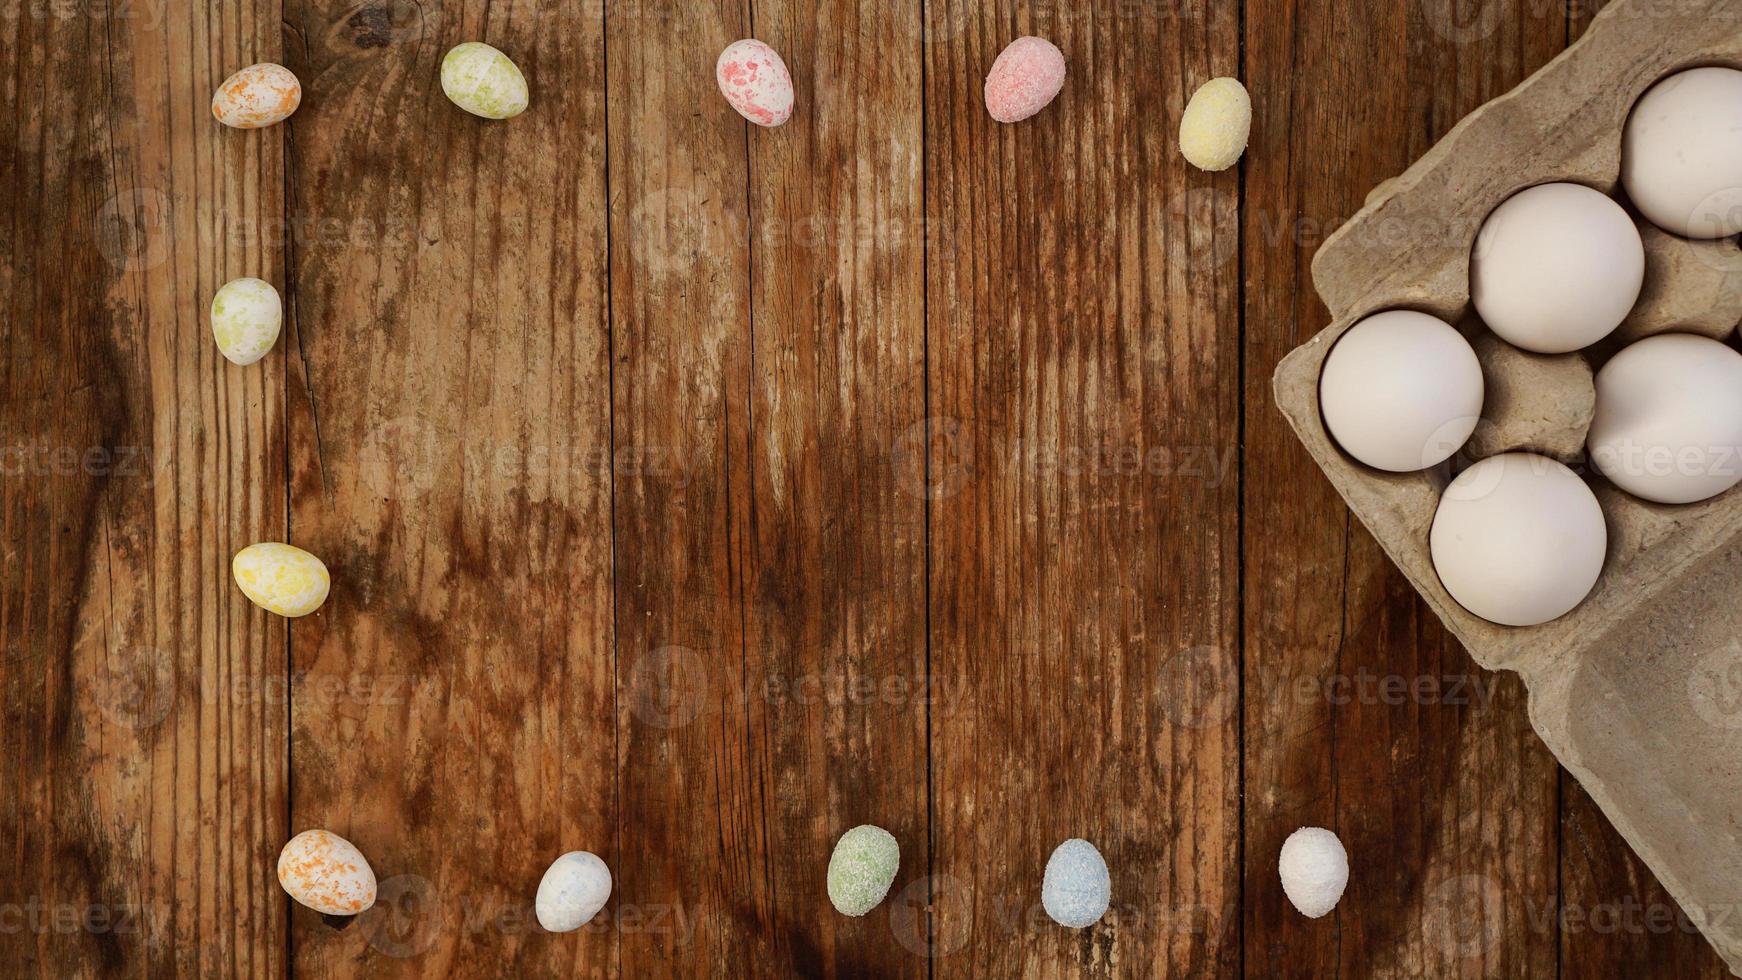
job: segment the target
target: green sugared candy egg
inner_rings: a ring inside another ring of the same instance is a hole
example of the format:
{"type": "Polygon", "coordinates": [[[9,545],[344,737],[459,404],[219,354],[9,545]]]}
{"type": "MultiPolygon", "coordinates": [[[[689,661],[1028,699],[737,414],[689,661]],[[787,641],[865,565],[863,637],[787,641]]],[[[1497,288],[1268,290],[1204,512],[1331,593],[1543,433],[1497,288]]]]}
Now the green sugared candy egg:
{"type": "Polygon", "coordinates": [[[249,365],[260,360],[274,345],[281,331],[283,317],[280,296],[271,284],[256,278],[238,278],[227,283],[217,291],[209,311],[214,338],[222,354],[234,364],[249,365]]]}
{"type": "Polygon", "coordinates": [[[828,867],[827,887],[830,900],[837,910],[846,916],[862,917],[882,901],[893,882],[899,867],[899,847],[895,838],[884,829],[871,825],[863,825],[851,829],[840,838],[835,847],[828,867]]]}
{"type": "Polygon", "coordinates": [[[487,119],[506,119],[518,115],[527,108],[529,101],[528,85],[521,71],[505,53],[487,44],[475,41],[458,44],[445,55],[441,68],[441,85],[448,98],[467,112],[487,119]]]}

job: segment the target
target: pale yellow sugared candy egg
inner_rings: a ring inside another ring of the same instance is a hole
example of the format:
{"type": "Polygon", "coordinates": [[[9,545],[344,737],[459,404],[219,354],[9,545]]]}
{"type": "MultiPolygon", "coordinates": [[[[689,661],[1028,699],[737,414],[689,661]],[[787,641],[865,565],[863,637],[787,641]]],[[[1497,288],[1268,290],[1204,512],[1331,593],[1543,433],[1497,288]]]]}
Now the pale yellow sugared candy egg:
{"type": "Polygon", "coordinates": [[[318,912],[333,915],[356,915],[371,907],[377,898],[377,881],[369,863],[352,843],[325,830],[314,829],[301,832],[283,847],[277,863],[277,877],[284,890],[299,903],[318,912]]]}
{"type": "Polygon", "coordinates": [[[235,581],[249,599],[266,610],[285,617],[300,617],[315,612],[327,598],[330,586],[329,571],[319,558],[303,550],[287,544],[270,542],[251,545],[236,554],[231,565],[235,581]]]}
{"type": "Polygon", "coordinates": [[[461,43],[447,52],[442,61],[440,76],[443,91],[452,102],[469,113],[488,119],[506,119],[521,114],[529,104],[528,84],[520,69],[505,53],[487,44],[473,41],[461,43]]]}
{"type": "Polygon", "coordinates": [[[215,294],[210,311],[210,321],[217,346],[227,359],[238,365],[249,365],[258,361],[272,348],[280,333],[283,319],[281,297],[271,284],[256,278],[238,278],[227,283],[215,294]]]}
{"type": "Polygon", "coordinates": [[[260,63],[241,69],[224,81],[215,92],[211,107],[214,117],[223,124],[235,128],[250,129],[267,127],[282,121],[294,113],[300,104],[302,93],[300,82],[292,72],[282,66],[271,63],[260,63]]]}
{"type": "Polygon", "coordinates": [[[1189,101],[1181,119],[1179,140],[1182,153],[1191,164],[1205,171],[1216,172],[1232,167],[1240,158],[1248,144],[1252,119],[1251,101],[1247,90],[1236,78],[1222,77],[1207,82],[1197,90],[1189,101]]]}

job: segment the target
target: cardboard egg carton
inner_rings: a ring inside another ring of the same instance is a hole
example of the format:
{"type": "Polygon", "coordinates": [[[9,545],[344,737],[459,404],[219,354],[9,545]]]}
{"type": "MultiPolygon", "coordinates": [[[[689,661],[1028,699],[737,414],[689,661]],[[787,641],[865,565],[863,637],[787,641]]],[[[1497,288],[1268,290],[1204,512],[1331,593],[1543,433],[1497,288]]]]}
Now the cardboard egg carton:
{"type": "MultiPolygon", "coordinates": [[[[1583,604],[1559,620],[1526,629],[1496,626],[1465,611],[1441,586],[1429,555],[1429,530],[1451,465],[1415,474],[1388,474],[1359,465],[1336,446],[1323,425],[1316,391],[1324,359],[1342,333],[1369,313],[1392,308],[1419,309],[1458,325],[1472,323],[1467,267],[1476,232],[1490,211],[1519,189],[1549,181],[1574,181],[1612,194],[1617,188],[1623,126],[1636,99],[1661,77],[1704,64],[1742,68],[1742,0],[1615,0],[1594,20],[1582,39],[1519,86],[1471,113],[1406,172],[1375,189],[1360,212],[1324,242],[1313,262],[1313,279],[1335,322],[1281,362],[1273,380],[1277,404],[1349,506],[1480,665],[1518,672],[1529,690],[1531,723],[1738,975],[1742,975],[1742,486],[1706,502],[1684,506],[1648,504],[1588,475],[1609,523],[1608,555],[1601,579],[1583,604]]],[[[1615,336],[1585,355],[1595,366],[1627,340],[1675,329],[1731,339],[1742,314],[1742,258],[1735,241],[1689,242],[1647,228],[1647,282],[1639,305],[1615,336]]],[[[1565,372],[1568,402],[1579,400],[1583,373],[1565,372]]]]}

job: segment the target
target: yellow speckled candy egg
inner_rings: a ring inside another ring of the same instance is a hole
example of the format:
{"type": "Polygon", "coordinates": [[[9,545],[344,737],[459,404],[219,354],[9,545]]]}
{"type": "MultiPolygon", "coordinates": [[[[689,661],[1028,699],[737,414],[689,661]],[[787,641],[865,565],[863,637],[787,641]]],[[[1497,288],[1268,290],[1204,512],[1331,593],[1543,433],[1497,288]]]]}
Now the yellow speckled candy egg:
{"type": "Polygon", "coordinates": [[[374,904],[377,894],[377,882],[372,868],[357,848],[345,839],[325,830],[313,829],[298,834],[283,847],[277,863],[277,877],[284,890],[299,903],[324,914],[353,915],[363,912],[374,904]]]}
{"type": "Polygon", "coordinates": [[[224,81],[213,95],[212,113],[219,122],[235,128],[252,129],[271,126],[289,117],[300,105],[302,91],[300,83],[294,74],[282,66],[272,63],[260,63],[241,69],[224,81]]]}
{"type": "Polygon", "coordinates": [[[266,610],[285,617],[299,617],[310,614],[320,607],[328,596],[331,581],[328,570],[318,557],[288,544],[268,542],[251,545],[236,554],[232,564],[233,575],[238,585],[249,599],[266,610]]]}
{"type": "Polygon", "coordinates": [[[273,346],[281,331],[283,317],[280,296],[273,286],[261,279],[248,277],[232,280],[218,290],[211,305],[210,318],[214,337],[220,350],[227,359],[238,365],[248,365],[259,361],[273,346]]]}
{"type": "Polygon", "coordinates": [[[521,114],[529,104],[528,85],[521,71],[506,54],[487,44],[475,41],[458,44],[445,55],[441,68],[441,85],[448,98],[467,112],[487,119],[506,119],[521,114]]]}
{"type": "Polygon", "coordinates": [[[1252,121],[1252,109],[1249,93],[1238,80],[1230,77],[1219,77],[1205,83],[1191,97],[1181,119],[1179,141],[1183,156],[1196,167],[1211,172],[1226,170],[1237,162],[1247,147],[1252,121]]]}

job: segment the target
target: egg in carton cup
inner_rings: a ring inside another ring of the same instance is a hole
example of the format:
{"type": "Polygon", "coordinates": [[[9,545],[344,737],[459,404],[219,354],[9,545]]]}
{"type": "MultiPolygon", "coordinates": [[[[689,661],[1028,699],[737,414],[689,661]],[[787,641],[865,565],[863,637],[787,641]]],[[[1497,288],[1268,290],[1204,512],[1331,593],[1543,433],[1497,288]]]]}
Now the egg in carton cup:
{"type": "Polygon", "coordinates": [[[1515,193],[1538,184],[1569,182],[1617,195],[1624,129],[1634,104],[1659,80],[1688,68],[1715,66],[1742,69],[1742,0],[1615,0],[1597,16],[1581,39],[1519,86],[1471,113],[1406,172],[1374,189],[1362,210],[1323,243],[1313,262],[1313,281],[1334,322],[1283,360],[1273,378],[1278,407],[1351,509],[1479,665],[1518,672],[1528,690],[1531,724],[1737,974],[1742,971],[1742,889],[1742,689],[1732,680],[1742,673],[1742,485],[1697,503],[1667,506],[1628,495],[1583,465],[1608,530],[1601,571],[1587,596],[1568,613],[1535,626],[1501,626],[1472,614],[1450,595],[1434,566],[1429,538],[1444,489],[1477,458],[1522,448],[1560,459],[1574,456],[1590,422],[1590,372],[1631,341],[1662,333],[1689,332],[1735,344],[1742,307],[1742,256],[1735,239],[1689,240],[1640,222],[1646,269],[1639,299],[1616,332],[1587,350],[1572,354],[1523,355],[1498,343],[1473,314],[1470,275],[1473,245],[1484,220],[1515,193]],[[1473,341],[1487,384],[1484,420],[1458,457],[1427,470],[1393,474],[1364,465],[1344,452],[1326,429],[1319,392],[1325,360],[1343,334],[1372,313],[1400,309],[1423,312],[1457,326],[1473,341]]]}

